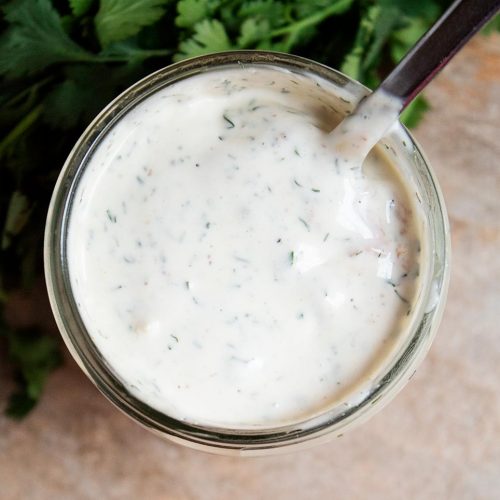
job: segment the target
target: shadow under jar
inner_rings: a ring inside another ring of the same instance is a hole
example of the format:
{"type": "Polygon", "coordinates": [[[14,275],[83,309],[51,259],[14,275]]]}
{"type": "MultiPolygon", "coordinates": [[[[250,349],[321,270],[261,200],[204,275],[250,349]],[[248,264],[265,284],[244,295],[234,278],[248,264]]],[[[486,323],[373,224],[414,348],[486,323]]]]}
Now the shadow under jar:
{"type": "Polygon", "coordinates": [[[240,51],[204,56],[177,63],[148,76],[124,92],[99,114],[76,144],[60,174],[49,209],[45,240],[46,279],[52,308],[65,343],[84,372],[111,402],[141,425],[176,442],[209,452],[238,455],[264,455],[334,438],[382,408],[404,386],[430,347],[442,314],[449,276],[449,232],[442,198],[428,163],[407,131],[397,123],[371,153],[359,172],[338,164],[328,142],[328,134],[369,90],[342,74],[305,58],[270,52],[240,51]]]}

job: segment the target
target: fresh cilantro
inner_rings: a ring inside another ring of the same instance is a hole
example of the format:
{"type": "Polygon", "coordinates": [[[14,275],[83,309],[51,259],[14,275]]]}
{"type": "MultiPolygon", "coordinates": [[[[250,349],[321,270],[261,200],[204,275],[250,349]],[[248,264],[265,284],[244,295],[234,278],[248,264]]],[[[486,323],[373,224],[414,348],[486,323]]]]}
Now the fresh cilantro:
{"type": "Polygon", "coordinates": [[[134,82],[140,76],[139,65],[132,63],[110,70],[99,65],[94,66],[89,74],[88,68],[79,66],[68,68],[65,72],[65,80],[55,85],[44,101],[43,112],[43,120],[54,129],[63,129],[68,130],[82,122],[90,122],[103,107],[118,93],[134,82]]]}
{"type": "Polygon", "coordinates": [[[221,4],[221,0],[180,0],[177,4],[177,12],[178,14],[175,21],[176,26],[183,28],[192,28],[199,22],[211,15],[221,4]]]}
{"type": "Polygon", "coordinates": [[[386,46],[388,40],[391,34],[398,25],[400,21],[400,11],[394,7],[381,7],[375,20],[372,33],[371,42],[368,49],[365,53],[363,60],[362,67],[363,72],[367,72],[370,68],[377,67],[381,54],[382,49],[386,46]]]}
{"type": "Polygon", "coordinates": [[[82,16],[88,12],[94,2],[94,0],[69,0],[69,3],[73,14],[78,17],[82,16]]]}
{"type": "Polygon", "coordinates": [[[340,70],[355,79],[363,80],[363,65],[364,57],[370,45],[376,22],[380,15],[381,9],[380,5],[370,5],[362,15],[356,35],[351,50],[345,55],[340,70]]]}
{"type": "Polygon", "coordinates": [[[116,42],[108,46],[95,56],[93,62],[120,62],[125,63],[130,66],[149,58],[155,57],[164,58],[172,54],[173,51],[168,49],[144,49],[140,47],[134,39],[130,39],[119,42],[116,42]]]}
{"type": "Polygon", "coordinates": [[[206,0],[181,0],[177,5],[177,10],[178,14],[175,21],[177,26],[183,28],[191,28],[206,17],[208,13],[208,6],[206,0]]]}
{"type": "Polygon", "coordinates": [[[19,0],[7,4],[3,9],[5,16],[5,20],[9,23],[9,27],[0,39],[0,75],[6,75],[11,78],[20,77],[40,71],[55,63],[75,61],[87,61],[90,55],[83,49],[68,37],[61,24],[61,18],[50,2],[50,0],[19,0]]]}
{"type": "Polygon", "coordinates": [[[45,100],[44,107],[45,112],[44,114],[45,120],[55,128],[71,129],[78,123],[90,98],[79,86],[73,79],[67,79],[60,83],[50,92],[45,100]],[[67,113],[70,108],[72,113],[67,113]]]}
{"type": "Polygon", "coordinates": [[[333,9],[333,12],[338,14],[344,12],[353,2],[351,1],[347,2],[340,0],[311,0],[307,2],[296,0],[293,3],[295,12],[298,18],[305,18],[318,13],[327,9],[333,9]]]}
{"type": "Polygon", "coordinates": [[[240,34],[237,40],[237,44],[239,48],[247,48],[259,42],[270,40],[270,21],[266,18],[258,18],[250,17],[241,24],[240,34]]]}
{"type": "Polygon", "coordinates": [[[144,27],[152,24],[159,20],[163,15],[165,11],[164,7],[168,0],[100,0],[100,7],[95,19],[95,26],[98,38],[103,48],[114,42],[120,41],[135,35],[144,27]]]}
{"type": "Polygon", "coordinates": [[[255,1],[244,2],[241,6],[238,12],[238,16],[243,19],[252,18],[259,18],[267,21],[274,26],[281,24],[287,19],[287,8],[283,2],[271,0],[253,0],[255,1]]]}
{"type": "Polygon", "coordinates": [[[180,43],[179,47],[179,51],[174,57],[175,60],[180,60],[188,57],[192,57],[208,53],[229,50],[232,46],[223,24],[217,20],[204,20],[194,25],[194,34],[187,40],[180,43]]]}

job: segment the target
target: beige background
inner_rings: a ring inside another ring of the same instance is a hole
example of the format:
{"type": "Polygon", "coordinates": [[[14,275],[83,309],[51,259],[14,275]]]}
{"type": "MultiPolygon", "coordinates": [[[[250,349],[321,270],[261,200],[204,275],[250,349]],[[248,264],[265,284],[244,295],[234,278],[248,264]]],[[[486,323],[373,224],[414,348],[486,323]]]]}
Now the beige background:
{"type": "MultiPolygon", "coordinates": [[[[40,406],[20,424],[0,416],[0,499],[202,499],[427,499],[500,499],[500,59],[500,36],[485,38],[476,38],[430,86],[426,93],[433,107],[415,133],[436,169],[447,202],[451,221],[454,258],[449,300],[440,331],[428,357],[410,383],[392,403],[365,425],[333,442],[298,453],[262,459],[242,459],[211,456],[162,441],[123,416],[104,399],[70,360],[52,376],[40,406]]],[[[22,322],[41,315],[37,301],[44,300],[42,292],[38,298],[19,297],[12,318],[22,322]]],[[[0,410],[4,407],[9,385],[4,361],[0,360],[0,410]]],[[[51,322],[48,311],[41,320],[51,322]]]]}

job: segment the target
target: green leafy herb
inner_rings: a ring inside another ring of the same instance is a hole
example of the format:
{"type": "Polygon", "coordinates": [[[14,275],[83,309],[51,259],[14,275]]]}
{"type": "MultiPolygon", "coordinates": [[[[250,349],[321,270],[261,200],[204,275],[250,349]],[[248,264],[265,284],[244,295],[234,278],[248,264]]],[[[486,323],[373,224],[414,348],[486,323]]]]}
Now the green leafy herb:
{"type": "Polygon", "coordinates": [[[15,364],[18,383],[18,390],[11,395],[7,409],[7,414],[16,418],[24,416],[34,405],[40,396],[49,373],[62,363],[62,358],[54,338],[46,336],[35,330],[21,330],[14,332],[3,327],[0,333],[8,340],[8,352],[10,360],[15,364]]]}
{"type": "Polygon", "coordinates": [[[165,11],[164,6],[169,0],[100,0],[100,8],[94,20],[96,30],[101,46],[105,47],[114,42],[120,41],[135,35],[145,26],[151,25],[162,17],[165,11]]]}
{"type": "MultiPolygon", "coordinates": [[[[0,37],[0,107],[0,158],[2,173],[0,188],[1,243],[0,254],[0,311],[4,308],[12,290],[31,287],[42,272],[43,231],[47,207],[57,175],[75,141],[99,110],[133,82],[173,61],[206,53],[230,49],[265,49],[292,52],[338,68],[369,86],[375,86],[451,2],[447,0],[66,0],[12,0],[2,2],[3,20],[0,37]]],[[[20,417],[35,404],[48,373],[59,361],[56,342],[39,330],[23,331],[5,327],[0,332],[0,348],[5,347],[21,387],[12,398],[9,413],[20,417]]],[[[402,119],[410,126],[415,126],[427,107],[424,99],[420,98],[408,107],[402,119]]],[[[489,32],[500,27],[497,16],[484,31],[489,32]]],[[[228,129],[236,124],[232,116],[225,118],[228,129]]],[[[289,252],[290,265],[294,265],[295,255],[289,252]]],[[[308,186],[316,194],[317,187],[308,186]]]]}
{"type": "Polygon", "coordinates": [[[205,0],[182,0],[177,3],[177,10],[178,14],[175,20],[175,24],[179,27],[184,28],[191,28],[199,22],[206,18],[220,2],[209,2],[205,0]]]}
{"type": "Polygon", "coordinates": [[[174,60],[180,60],[188,57],[192,57],[208,53],[228,50],[233,48],[225,29],[224,25],[219,21],[215,19],[211,20],[206,19],[194,25],[194,34],[187,40],[180,43],[179,47],[180,51],[174,56],[174,60]]]}
{"type": "Polygon", "coordinates": [[[267,19],[257,19],[252,17],[245,20],[242,24],[240,30],[240,34],[237,40],[237,43],[240,48],[246,48],[251,46],[256,43],[265,41],[269,44],[270,34],[270,21],[267,19]]]}
{"type": "Polygon", "coordinates": [[[235,127],[235,125],[233,121],[226,115],[224,113],[223,118],[226,124],[226,128],[231,129],[235,127]]]}
{"type": "Polygon", "coordinates": [[[298,219],[304,226],[308,232],[310,231],[310,227],[308,223],[302,218],[299,217],[298,219]]]}
{"type": "Polygon", "coordinates": [[[81,47],[71,40],[63,28],[60,16],[48,0],[19,0],[9,3],[4,7],[5,19],[9,25],[0,42],[0,73],[12,77],[18,77],[40,71],[55,63],[87,61],[91,56],[81,47]]]}
{"type": "Polygon", "coordinates": [[[73,14],[78,17],[83,15],[86,14],[91,7],[94,2],[94,0],[69,0],[69,3],[73,14]]]}

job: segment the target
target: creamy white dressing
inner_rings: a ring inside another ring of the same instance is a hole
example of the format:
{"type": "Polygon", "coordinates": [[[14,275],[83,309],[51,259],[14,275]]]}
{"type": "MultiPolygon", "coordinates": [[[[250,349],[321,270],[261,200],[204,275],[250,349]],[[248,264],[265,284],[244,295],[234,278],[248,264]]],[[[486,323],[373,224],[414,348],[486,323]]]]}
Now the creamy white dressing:
{"type": "Polygon", "coordinates": [[[392,126],[397,125],[398,118],[403,106],[401,99],[388,93],[382,89],[378,89],[363,99],[357,106],[353,113],[344,118],[331,134],[329,143],[334,146],[338,160],[350,163],[351,167],[362,167],[362,163],[375,145],[379,142],[392,126]]]}
{"type": "Polygon", "coordinates": [[[348,147],[343,149],[330,133],[343,114],[349,92],[313,75],[306,77],[275,68],[261,67],[212,71],[180,81],[151,95],[120,119],[106,135],[93,154],[76,191],[70,217],[67,245],[70,280],[78,308],[91,338],[114,373],[135,397],[161,412],[188,422],[225,427],[272,427],[306,419],[336,405],[353,405],[370,387],[404,337],[419,284],[419,214],[400,175],[382,150],[373,149],[360,170],[348,147]]]}

